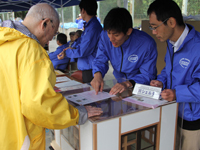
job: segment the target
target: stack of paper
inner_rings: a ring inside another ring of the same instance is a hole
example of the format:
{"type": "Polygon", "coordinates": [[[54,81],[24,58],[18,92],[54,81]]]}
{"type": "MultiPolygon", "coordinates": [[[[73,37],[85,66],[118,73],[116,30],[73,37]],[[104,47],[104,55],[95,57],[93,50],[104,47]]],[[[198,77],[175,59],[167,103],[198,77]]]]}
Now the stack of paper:
{"type": "Polygon", "coordinates": [[[55,91],[58,92],[62,93],[64,95],[69,94],[78,93],[86,91],[90,91],[91,87],[90,85],[86,84],[80,84],[73,86],[69,86],[60,88],[56,88],[55,91]]]}
{"type": "Polygon", "coordinates": [[[62,82],[66,82],[71,80],[71,79],[65,76],[60,76],[62,77],[56,77],[56,83],[62,82]]]}
{"type": "Polygon", "coordinates": [[[61,88],[71,86],[82,84],[83,83],[78,82],[74,80],[69,80],[71,81],[59,83],[55,84],[56,89],[57,88],[61,88]]]}

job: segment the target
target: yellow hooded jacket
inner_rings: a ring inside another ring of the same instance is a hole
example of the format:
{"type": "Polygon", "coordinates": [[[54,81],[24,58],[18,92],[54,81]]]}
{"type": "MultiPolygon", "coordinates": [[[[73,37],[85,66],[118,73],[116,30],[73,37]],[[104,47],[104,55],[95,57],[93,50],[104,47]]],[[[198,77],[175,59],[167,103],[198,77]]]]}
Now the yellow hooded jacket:
{"type": "Polygon", "coordinates": [[[0,99],[0,116],[1,120],[0,127],[0,149],[3,150],[44,150],[45,148],[45,128],[52,129],[62,129],[77,124],[79,120],[79,114],[77,109],[70,105],[67,101],[61,94],[54,91],[54,88],[56,77],[53,66],[46,52],[40,44],[35,40],[14,29],[4,27],[0,27],[0,92],[1,90],[0,99]]]}

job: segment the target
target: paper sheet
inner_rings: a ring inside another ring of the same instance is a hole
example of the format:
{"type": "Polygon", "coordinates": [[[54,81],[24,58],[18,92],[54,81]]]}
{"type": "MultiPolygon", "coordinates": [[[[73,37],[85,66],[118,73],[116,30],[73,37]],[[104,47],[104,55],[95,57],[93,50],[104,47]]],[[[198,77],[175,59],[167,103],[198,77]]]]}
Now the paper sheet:
{"type": "Polygon", "coordinates": [[[86,84],[81,84],[73,86],[68,87],[70,86],[67,87],[59,88],[57,91],[57,92],[66,91],[74,90],[79,89],[90,88],[91,86],[85,83],[86,84]]]}
{"type": "Polygon", "coordinates": [[[91,103],[101,100],[107,99],[108,98],[113,97],[116,95],[111,95],[107,92],[98,92],[98,95],[95,95],[95,90],[91,90],[93,91],[88,91],[76,94],[65,96],[66,99],[71,101],[77,104],[82,105],[88,104],[91,103]]]}
{"type": "Polygon", "coordinates": [[[66,82],[71,80],[71,79],[65,76],[61,76],[63,77],[56,77],[56,83],[59,82],[66,82]]]}
{"type": "Polygon", "coordinates": [[[80,84],[73,86],[69,86],[60,88],[56,88],[55,90],[56,92],[60,92],[69,91],[69,92],[74,90],[74,91],[78,90],[76,91],[83,89],[81,90],[89,89],[87,90],[88,92],[91,86],[85,83],[86,84],[80,84]]]}
{"type": "Polygon", "coordinates": [[[67,82],[58,83],[54,85],[58,88],[61,88],[71,86],[82,84],[82,83],[72,80],[71,80],[67,82]]]}
{"type": "Polygon", "coordinates": [[[138,95],[133,95],[133,96],[125,98],[122,100],[126,101],[140,105],[151,108],[153,108],[153,109],[168,102],[167,100],[159,100],[151,98],[145,97],[138,95]]]}

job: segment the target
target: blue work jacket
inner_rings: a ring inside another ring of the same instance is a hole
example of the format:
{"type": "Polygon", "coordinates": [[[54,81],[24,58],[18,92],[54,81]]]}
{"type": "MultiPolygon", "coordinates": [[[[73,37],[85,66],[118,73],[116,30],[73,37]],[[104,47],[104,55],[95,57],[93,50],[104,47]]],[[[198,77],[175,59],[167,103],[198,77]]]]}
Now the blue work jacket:
{"type": "Polygon", "coordinates": [[[54,52],[49,53],[49,57],[53,64],[55,70],[56,69],[65,70],[68,64],[69,60],[69,58],[65,56],[64,59],[60,60],[57,58],[57,55],[61,53],[63,50],[64,49],[69,46],[68,42],[67,44],[65,44],[61,46],[57,47],[56,51],[54,52]]]}
{"type": "MultiPolygon", "coordinates": [[[[72,51],[76,50],[76,47],[77,49],[81,41],[81,37],[80,37],[76,39],[71,46],[71,47],[75,49],[71,49],[72,51]]],[[[78,59],[76,58],[72,58],[71,57],[70,62],[77,62],[78,59]]]]}
{"type": "Polygon", "coordinates": [[[163,88],[171,89],[175,89],[176,91],[176,100],[179,104],[179,109],[178,114],[182,119],[183,108],[184,110],[183,120],[192,121],[199,119],[200,119],[200,64],[200,33],[196,31],[195,30],[193,26],[189,25],[188,26],[190,30],[188,34],[181,45],[179,49],[174,53],[172,45],[169,41],[168,39],[167,44],[168,44],[167,48],[167,52],[165,58],[166,65],[157,79],[158,80],[162,82],[164,87],[163,88]]]}
{"type": "Polygon", "coordinates": [[[156,78],[157,71],[156,66],[157,54],[157,50],[155,41],[147,34],[145,32],[134,29],[133,30],[131,34],[127,40],[119,47],[114,47],[110,41],[110,40],[107,34],[107,31],[102,31],[101,38],[99,42],[98,50],[97,55],[93,63],[93,74],[97,72],[101,72],[102,76],[104,77],[108,70],[108,61],[110,61],[112,65],[114,70],[113,73],[116,79],[123,78],[125,78],[129,80],[133,80],[137,83],[145,84],[149,84],[151,80],[156,78]]]}
{"type": "Polygon", "coordinates": [[[88,70],[92,69],[92,63],[95,57],[96,57],[97,49],[99,47],[97,47],[102,28],[101,24],[99,22],[96,17],[93,17],[86,23],[85,28],[81,36],[81,40],[79,45],[75,47],[77,48],[75,49],[68,49],[66,52],[66,56],[70,58],[78,58],[78,60],[77,65],[79,70],[88,70]]]}

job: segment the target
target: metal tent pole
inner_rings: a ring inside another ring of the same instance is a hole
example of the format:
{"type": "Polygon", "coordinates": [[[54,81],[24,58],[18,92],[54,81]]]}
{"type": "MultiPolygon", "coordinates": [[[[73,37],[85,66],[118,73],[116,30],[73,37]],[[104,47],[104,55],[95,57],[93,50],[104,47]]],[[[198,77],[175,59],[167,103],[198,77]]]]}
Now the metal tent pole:
{"type": "Polygon", "coordinates": [[[183,0],[182,7],[182,13],[187,16],[187,10],[188,0],[183,0]]]}
{"type": "Polygon", "coordinates": [[[71,7],[73,8],[73,22],[75,22],[76,18],[76,6],[71,7]]]}

